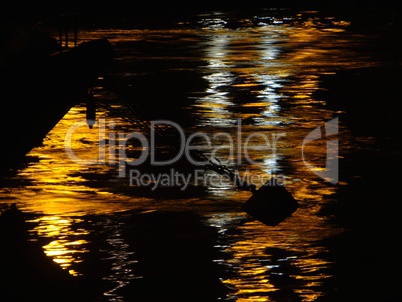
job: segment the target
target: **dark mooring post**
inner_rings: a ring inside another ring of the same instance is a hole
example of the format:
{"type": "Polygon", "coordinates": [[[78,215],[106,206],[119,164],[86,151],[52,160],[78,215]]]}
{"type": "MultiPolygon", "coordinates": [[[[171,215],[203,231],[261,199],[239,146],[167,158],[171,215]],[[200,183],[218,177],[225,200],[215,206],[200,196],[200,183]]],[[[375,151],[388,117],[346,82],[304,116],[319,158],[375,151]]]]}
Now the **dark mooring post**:
{"type": "Polygon", "coordinates": [[[63,19],[63,15],[60,15],[58,19],[59,19],[59,44],[60,50],[63,46],[63,22],[64,24],[63,19]]]}
{"type": "Polygon", "coordinates": [[[66,18],[64,18],[65,34],[65,48],[68,48],[68,42],[69,36],[68,38],[69,32],[69,30],[66,18]]]}
{"type": "Polygon", "coordinates": [[[92,129],[96,121],[96,100],[92,95],[88,95],[87,99],[86,100],[86,121],[90,129],[92,129]]]}
{"type": "Polygon", "coordinates": [[[74,34],[74,47],[77,47],[78,43],[78,27],[77,16],[75,15],[73,15],[73,19],[72,23],[74,34]]]}

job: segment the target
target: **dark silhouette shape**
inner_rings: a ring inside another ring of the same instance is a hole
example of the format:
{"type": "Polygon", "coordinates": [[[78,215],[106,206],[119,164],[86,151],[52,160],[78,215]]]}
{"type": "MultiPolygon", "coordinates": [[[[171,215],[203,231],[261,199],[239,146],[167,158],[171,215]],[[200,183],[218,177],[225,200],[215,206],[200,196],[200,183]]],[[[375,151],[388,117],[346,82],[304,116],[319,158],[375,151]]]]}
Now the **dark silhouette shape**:
{"type": "Polygon", "coordinates": [[[220,259],[225,256],[215,247],[218,235],[215,229],[203,223],[200,216],[191,212],[156,211],[137,215],[131,215],[126,219],[131,228],[127,228],[125,238],[129,238],[128,244],[134,247],[135,256],[138,261],[134,269],[143,277],[134,281],[125,291],[127,301],[161,301],[171,298],[176,301],[217,301],[224,298],[230,291],[219,279],[224,273],[213,260],[220,259]],[[151,292],[152,287],[159,289],[151,292]]]}
{"type": "Polygon", "coordinates": [[[279,184],[275,178],[271,178],[248,199],[242,207],[242,209],[252,217],[268,225],[275,226],[291,215],[298,207],[298,201],[287,191],[285,187],[279,184]]]}
{"type": "Polygon", "coordinates": [[[87,282],[81,278],[73,278],[67,271],[63,269],[49,257],[45,253],[38,238],[33,242],[34,236],[29,234],[30,227],[32,226],[28,219],[32,218],[30,214],[24,212],[17,208],[17,204],[12,204],[0,214],[0,237],[2,245],[0,251],[0,302],[11,302],[40,301],[49,302],[57,300],[68,301],[96,301],[97,291],[97,285],[92,286],[91,282],[87,282]]]}
{"type": "Polygon", "coordinates": [[[275,226],[277,225],[293,213],[298,207],[298,201],[287,191],[285,187],[279,184],[277,180],[273,177],[265,183],[262,187],[257,190],[255,185],[241,180],[235,172],[224,165],[222,165],[219,159],[211,160],[207,158],[204,154],[198,152],[194,152],[193,155],[207,162],[205,169],[208,169],[226,177],[233,182],[237,189],[248,191],[251,191],[253,194],[242,207],[243,210],[252,217],[268,225],[275,226]]]}
{"type": "Polygon", "coordinates": [[[23,27],[17,29],[11,33],[4,43],[3,52],[6,58],[12,60],[26,60],[42,58],[46,56],[56,52],[60,50],[57,40],[44,31],[39,30],[32,27],[23,27]]]}
{"type": "Polygon", "coordinates": [[[96,102],[95,98],[91,95],[89,95],[86,99],[86,120],[88,125],[90,129],[92,129],[96,121],[96,102]]]}
{"type": "Polygon", "coordinates": [[[26,227],[25,226],[25,221],[22,212],[17,207],[15,203],[12,203],[8,208],[1,213],[0,218],[0,234],[3,241],[15,246],[21,245],[21,243],[25,241],[27,237],[26,227]]]}
{"type": "Polygon", "coordinates": [[[113,58],[113,47],[107,39],[98,39],[80,43],[77,47],[48,54],[41,51],[41,55],[30,53],[29,49],[23,52],[31,55],[30,59],[9,59],[0,65],[0,81],[4,88],[3,93],[8,97],[1,102],[0,123],[0,134],[3,142],[0,146],[0,173],[8,173],[9,169],[14,169],[29,151],[33,148],[39,146],[46,135],[70,109],[88,97],[88,90],[96,84],[100,75],[104,72],[113,58]]]}

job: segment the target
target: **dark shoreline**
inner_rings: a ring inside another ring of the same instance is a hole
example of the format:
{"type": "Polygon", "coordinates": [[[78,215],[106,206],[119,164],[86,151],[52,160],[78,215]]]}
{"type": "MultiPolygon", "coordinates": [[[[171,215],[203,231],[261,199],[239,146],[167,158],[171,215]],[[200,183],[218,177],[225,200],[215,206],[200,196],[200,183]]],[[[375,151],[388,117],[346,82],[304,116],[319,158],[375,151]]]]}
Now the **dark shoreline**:
{"type": "MultiPolygon", "coordinates": [[[[130,212],[113,215],[85,216],[85,227],[92,230],[89,236],[89,252],[84,255],[84,261],[79,268],[83,276],[73,277],[47,257],[41,247],[45,244],[44,239],[30,236],[28,241],[27,231],[34,225],[18,223],[19,216],[15,215],[12,227],[6,224],[4,217],[0,217],[0,231],[2,235],[4,247],[1,249],[0,258],[8,263],[0,274],[1,302],[43,301],[110,301],[104,293],[113,289],[111,281],[105,281],[105,277],[112,272],[113,260],[107,260],[106,250],[113,249],[106,240],[102,222],[108,220],[121,227],[120,231],[125,241],[138,263],[126,267],[125,270],[139,277],[129,280],[127,285],[116,291],[116,295],[124,296],[129,301],[157,301],[169,298],[179,301],[216,301],[224,298],[231,291],[219,281],[224,272],[214,260],[224,257],[215,247],[218,235],[215,229],[204,224],[202,217],[190,212],[156,211],[143,213],[130,212]]],[[[20,213],[24,219],[33,219],[34,214],[20,213]]]]}

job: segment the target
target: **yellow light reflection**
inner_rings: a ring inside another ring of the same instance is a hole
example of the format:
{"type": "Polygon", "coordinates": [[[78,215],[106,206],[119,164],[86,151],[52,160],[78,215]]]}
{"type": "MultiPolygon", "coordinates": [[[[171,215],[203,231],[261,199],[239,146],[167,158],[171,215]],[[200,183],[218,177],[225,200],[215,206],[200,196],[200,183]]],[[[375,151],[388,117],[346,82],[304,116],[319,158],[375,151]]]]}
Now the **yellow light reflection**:
{"type": "MultiPolygon", "coordinates": [[[[245,174],[262,178],[271,173],[281,172],[285,159],[287,166],[285,178],[292,194],[303,206],[277,228],[270,228],[257,221],[248,222],[237,227],[235,234],[226,235],[227,240],[222,248],[231,257],[226,263],[234,273],[223,282],[234,287],[236,291],[236,301],[266,301],[270,299],[264,294],[282,290],[283,284],[276,277],[281,274],[295,283],[291,290],[299,295],[303,302],[315,300],[322,294],[318,285],[330,276],[326,269],[330,264],[321,256],[327,251],[313,244],[319,240],[330,236],[338,230],[328,230],[325,219],[317,214],[325,197],[335,193],[335,188],[321,185],[300,159],[302,141],[307,133],[332,117],[333,112],[319,108],[320,102],[313,100],[311,96],[318,86],[319,73],[329,72],[321,67],[353,67],[353,63],[348,61],[347,48],[339,47],[343,38],[334,39],[336,33],[343,29],[320,29],[315,19],[309,19],[302,27],[284,26],[265,26],[235,30],[225,29],[226,21],[219,18],[205,18],[200,22],[204,27],[198,34],[201,38],[198,46],[205,51],[203,60],[207,63],[200,67],[209,86],[193,106],[197,119],[196,130],[202,129],[212,134],[221,129],[233,136],[238,144],[233,122],[238,118],[248,121],[242,129],[244,137],[256,132],[267,131],[280,134],[286,130],[286,135],[281,138],[275,154],[269,150],[251,150],[249,154],[257,163],[242,161],[238,168],[245,174]]],[[[38,220],[39,225],[34,230],[41,236],[52,239],[44,248],[47,254],[72,274],[78,274],[73,265],[80,262],[82,253],[87,253],[85,236],[88,231],[71,228],[79,219],[61,217],[59,213],[106,213],[115,212],[140,203],[141,199],[133,197],[124,198],[124,207],[119,202],[119,195],[110,193],[94,185],[88,186],[81,172],[85,171],[95,176],[108,178],[109,167],[105,168],[101,165],[83,166],[73,162],[66,156],[64,142],[66,132],[76,121],[83,121],[86,108],[76,107],[71,110],[49,134],[44,143],[44,147],[33,150],[30,155],[38,157],[39,162],[28,167],[19,175],[32,178],[32,191],[28,185],[21,196],[20,190],[10,193],[11,197],[23,199],[25,208],[35,212],[50,214],[38,220]]],[[[99,133],[95,127],[90,132],[85,126],[77,129],[72,140],[72,146],[76,155],[85,160],[99,160],[99,133]]],[[[178,31],[118,30],[109,34],[120,41],[147,41],[148,37],[166,36],[174,38],[183,33],[178,31]]],[[[210,189],[211,195],[223,196],[231,200],[247,200],[250,192],[239,192],[228,186],[210,189]]],[[[116,260],[116,268],[125,269],[118,260],[126,248],[119,232],[108,242],[115,245],[118,252],[113,254],[116,260]]],[[[225,224],[217,220],[224,220],[221,216],[211,218],[211,224],[218,226],[220,234],[225,232],[225,224]]],[[[322,160],[322,149],[312,147],[311,152],[315,160],[322,160]]],[[[156,62],[166,59],[163,55],[150,58],[156,62]]],[[[133,131],[132,127],[119,120],[119,125],[133,131]]],[[[226,150],[220,149],[223,158],[229,158],[226,150]]],[[[179,55],[168,59],[188,59],[179,55]]],[[[121,276],[116,273],[115,279],[120,282],[121,276]]]]}
{"type": "Polygon", "coordinates": [[[37,233],[40,237],[49,238],[53,241],[43,246],[44,251],[47,256],[53,259],[53,261],[60,265],[60,267],[68,271],[72,276],[78,276],[82,274],[75,270],[73,265],[82,262],[81,255],[88,252],[85,246],[88,244],[88,241],[82,238],[89,234],[89,231],[79,228],[74,227],[74,225],[84,222],[82,219],[77,218],[54,216],[44,216],[31,221],[29,221],[37,224],[37,226],[30,232],[37,233]]]}
{"type": "MultiPolygon", "coordinates": [[[[42,145],[31,150],[28,155],[38,159],[18,173],[18,178],[24,181],[24,190],[18,188],[6,191],[7,197],[20,201],[20,209],[29,212],[42,213],[46,215],[82,215],[90,213],[111,213],[139,207],[147,198],[138,198],[139,203],[126,203],[127,198],[114,193],[113,185],[120,185],[114,179],[119,174],[112,161],[117,159],[112,157],[119,145],[118,133],[130,133],[134,130],[132,124],[122,118],[109,117],[107,108],[97,108],[97,121],[91,130],[86,123],[86,106],[82,104],[72,108],[47,135],[42,145]],[[108,139],[112,134],[116,138],[114,149],[108,145],[108,139]],[[73,156],[69,156],[68,151],[73,153],[73,156]],[[94,161],[88,164],[84,161],[94,161]]],[[[121,110],[122,105],[118,102],[109,100],[111,110],[121,110]]],[[[98,96],[108,98],[112,96],[104,94],[106,96],[98,96]]]]}
{"type": "MultiPolygon", "coordinates": [[[[325,247],[311,244],[311,243],[338,233],[337,229],[325,229],[323,222],[323,218],[313,213],[320,207],[313,207],[303,210],[298,210],[292,217],[275,227],[266,226],[258,221],[248,221],[236,225],[236,232],[225,235],[226,240],[221,242],[221,250],[231,256],[224,264],[234,273],[222,282],[235,290],[233,294],[237,301],[247,302],[252,301],[271,301],[269,294],[283,290],[283,282],[289,281],[292,287],[286,287],[286,291],[298,296],[302,302],[314,301],[323,294],[320,287],[325,280],[332,277],[328,270],[331,265],[322,255],[326,252],[325,247]]],[[[216,214],[209,217],[209,223],[218,229],[218,232],[224,233],[240,218],[234,214],[216,214]]],[[[282,293],[284,298],[286,300],[286,293],[282,293]]]]}

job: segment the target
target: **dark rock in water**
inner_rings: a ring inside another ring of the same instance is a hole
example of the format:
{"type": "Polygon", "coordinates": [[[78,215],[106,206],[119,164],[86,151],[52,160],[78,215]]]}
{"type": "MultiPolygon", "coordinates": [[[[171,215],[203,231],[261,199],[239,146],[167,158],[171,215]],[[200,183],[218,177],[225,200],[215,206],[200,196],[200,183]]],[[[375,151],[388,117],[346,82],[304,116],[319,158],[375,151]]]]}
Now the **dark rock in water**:
{"type": "Polygon", "coordinates": [[[288,192],[284,186],[279,184],[275,178],[271,178],[250,197],[241,208],[252,217],[270,226],[275,226],[291,215],[298,207],[298,201],[288,192]]]}

